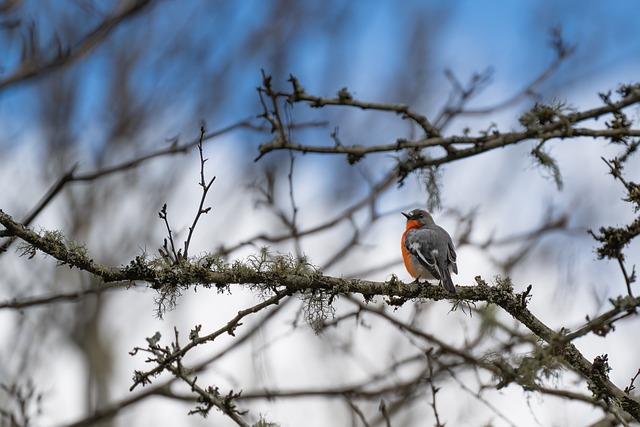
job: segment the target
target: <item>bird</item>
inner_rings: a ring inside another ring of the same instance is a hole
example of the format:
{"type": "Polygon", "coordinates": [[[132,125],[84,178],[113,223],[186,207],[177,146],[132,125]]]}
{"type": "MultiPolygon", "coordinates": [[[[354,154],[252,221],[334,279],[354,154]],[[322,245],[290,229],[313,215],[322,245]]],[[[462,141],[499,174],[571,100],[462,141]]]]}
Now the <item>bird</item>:
{"type": "Polygon", "coordinates": [[[451,277],[452,273],[459,274],[456,262],[457,256],[451,236],[441,227],[436,224],[431,216],[427,211],[420,209],[414,209],[408,213],[400,212],[407,218],[406,229],[402,235],[401,244],[402,255],[405,267],[418,284],[420,279],[428,280],[433,279],[439,280],[441,285],[451,294],[458,295],[451,277]]]}

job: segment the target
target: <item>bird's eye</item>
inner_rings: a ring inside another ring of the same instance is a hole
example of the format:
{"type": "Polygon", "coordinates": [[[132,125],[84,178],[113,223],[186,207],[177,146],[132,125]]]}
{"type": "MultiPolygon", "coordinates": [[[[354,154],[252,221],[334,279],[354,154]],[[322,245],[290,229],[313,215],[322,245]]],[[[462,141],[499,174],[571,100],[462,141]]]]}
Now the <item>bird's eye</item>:
{"type": "Polygon", "coordinates": [[[420,219],[424,218],[424,217],[423,213],[419,213],[418,215],[418,219],[419,217],[420,219]]]}

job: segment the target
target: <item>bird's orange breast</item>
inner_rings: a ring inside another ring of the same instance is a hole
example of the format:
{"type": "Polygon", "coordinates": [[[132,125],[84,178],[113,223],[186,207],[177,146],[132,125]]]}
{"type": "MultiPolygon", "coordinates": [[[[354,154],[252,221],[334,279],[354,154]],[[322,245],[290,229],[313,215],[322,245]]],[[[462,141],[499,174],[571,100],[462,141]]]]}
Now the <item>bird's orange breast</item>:
{"type": "Polygon", "coordinates": [[[407,227],[405,231],[402,235],[401,242],[401,251],[403,260],[405,267],[408,272],[412,277],[417,278],[420,274],[414,267],[411,261],[411,255],[407,249],[405,243],[405,238],[408,231],[414,228],[418,228],[420,225],[418,221],[411,220],[407,222],[407,227]],[[412,223],[416,223],[418,225],[410,224],[412,223]]]}
{"type": "MultiPolygon", "coordinates": [[[[407,231],[414,228],[420,228],[421,226],[420,222],[417,220],[408,220],[406,224],[405,235],[407,231]]],[[[403,235],[403,242],[404,240],[404,233],[403,235]]]]}

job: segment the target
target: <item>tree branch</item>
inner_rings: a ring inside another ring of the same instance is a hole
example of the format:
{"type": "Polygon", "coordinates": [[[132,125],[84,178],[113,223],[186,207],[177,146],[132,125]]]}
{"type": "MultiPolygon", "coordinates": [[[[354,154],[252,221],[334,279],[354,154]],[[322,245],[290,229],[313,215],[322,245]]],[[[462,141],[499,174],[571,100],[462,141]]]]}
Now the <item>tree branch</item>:
{"type": "Polygon", "coordinates": [[[106,39],[106,37],[122,23],[138,15],[154,3],[152,0],[136,0],[125,2],[127,7],[111,16],[107,17],[73,47],[66,49],[59,48],[55,57],[43,62],[37,55],[32,58],[24,58],[19,68],[4,78],[0,80],[0,91],[1,91],[13,85],[26,82],[73,63],[88,53],[94,48],[106,39]]]}
{"type": "MultiPolygon", "coordinates": [[[[432,166],[437,166],[528,140],[546,140],[560,138],[574,138],[583,136],[598,138],[620,139],[631,136],[640,136],[640,129],[632,129],[628,126],[610,126],[606,129],[574,128],[575,124],[591,119],[596,119],[603,115],[614,113],[640,102],[640,87],[631,86],[624,89],[620,101],[614,102],[607,98],[604,106],[580,112],[566,113],[562,111],[559,106],[535,106],[526,122],[524,131],[503,133],[496,131],[488,131],[476,136],[453,136],[445,137],[435,130],[426,132],[426,138],[412,141],[399,138],[395,143],[371,146],[335,144],[331,146],[310,145],[292,142],[287,138],[279,137],[260,145],[258,159],[271,151],[280,150],[291,150],[306,153],[339,154],[347,156],[350,162],[354,163],[366,155],[374,153],[420,150],[425,148],[442,147],[446,153],[439,156],[414,156],[399,162],[397,176],[402,178],[412,171],[432,166]],[[549,117],[537,116],[550,113],[549,117]]],[[[277,93],[281,97],[285,97],[291,102],[307,102],[313,107],[344,105],[406,114],[408,107],[389,104],[366,103],[355,101],[344,93],[336,98],[322,98],[306,94],[295,78],[291,77],[294,88],[293,93],[277,93]]]]}
{"type": "Polygon", "coordinates": [[[107,291],[124,288],[124,284],[118,282],[114,282],[99,287],[79,290],[66,293],[57,293],[45,296],[35,296],[23,298],[16,298],[6,301],[0,303],[0,309],[14,309],[21,310],[26,308],[60,302],[73,302],[78,301],[88,295],[101,293],[107,291]]]}
{"type": "MultiPolygon", "coordinates": [[[[224,266],[214,263],[214,258],[206,262],[186,263],[176,266],[159,266],[140,257],[123,268],[109,267],[95,263],[82,248],[69,247],[63,239],[51,237],[51,233],[44,232],[42,236],[16,222],[8,215],[0,210],[0,224],[4,225],[8,232],[24,240],[32,246],[52,256],[60,262],[89,272],[106,282],[119,281],[146,281],[155,289],[186,287],[198,284],[224,286],[235,284],[248,284],[261,286],[274,292],[273,296],[261,304],[265,306],[276,303],[283,297],[299,292],[322,291],[331,295],[357,293],[368,299],[378,296],[388,296],[387,304],[399,306],[413,299],[425,299],[440,300],[452,298],[442,287],[417,284],[404,284],[394,277],[387,282],[376,282],[357,279],[350,280],[323,275],[312,268],[281,257],[271,260],[266,257],[254,259],[248,264],[236,263],[224,266]]],[[[475,286],[457,286],[459,299],[463,301],[483,301],[496,304],[524,325],[537,336],[548,344],[551,351],[573,370],[589,381],[591,389],[596,397],[618,405],[640,422],[640,404],[608,379],[606,357],[598,357],[593,364],[586,359],[571,342],[567,342],[563,335],[552,330],[531,313],[526,307],[530,289],[521,294],[515,294],[509,279],[497,279],[497,286],[490,286],[478,276],[475,286]]],[[[258,305],[245,312],[240,312],[227,326],[209,336],[198,337],[178,352],[174,357],[182,357],[188,349],[230,330],[247,314],[258,311],[262,306],[258,305]]],[[[635,307],[640,306],[640,297],[629,303],[635,307]]],[[[445,351],[447,346],[441,343],[445,351]]]]}

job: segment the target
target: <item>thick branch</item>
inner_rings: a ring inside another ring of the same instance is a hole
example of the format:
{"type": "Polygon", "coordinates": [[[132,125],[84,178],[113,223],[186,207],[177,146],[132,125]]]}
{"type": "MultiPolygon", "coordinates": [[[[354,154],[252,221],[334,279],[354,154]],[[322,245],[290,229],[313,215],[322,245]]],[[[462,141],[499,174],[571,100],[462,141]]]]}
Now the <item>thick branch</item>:
{"type": "MultiPolygon", "coordinates": [[[[395,143],[370,146],[355,145],[351,146],[343,145],[327,146],[307,145],[289,142],[281,143],[281,141],[265,143],[259,146],[261,154],[276,150],[293,150],[305,153],[336,154],[350,155],[359,158],[369,154],[384,152],[395,152],[406,149],[418,149],[441,146],[458,148],[458,150],[443,156],[426,159],[420,165],[425,166],[435,166],[489,151],[498,148],[516,144],[526,140],[535,139],[574,138],[578,137],[611,138],[626,136],[640,137],[640,129],[600,129],[578,128],[565,129],[549,125],[541,129],[519,132],[510,132],[476,136],[459,136],[439,137],[423,139],[413,141],[400,139],[395,143]],[[469,148],[459,148],[467,145],[474,145],[469,148]]],[[[592,110],[593,115],[585,117],[579,120],[584,120],[597,117],[602,114],[599,109],[592,110]]],[[[640,101],[640,97],[635,101],[640,101]]]]}
{"type": "MultiPolygon", "coordinates": [[[[574,128],[575,124],[615,112],[640,102],[640,88],[631,89],[623,98],[616,102],[609,102],[598,108],[566,114],[556,113],[558,117],[543,124],[529,126],[526,130],[518,132],[486,132],[476,136],[454,136],[444,137],[435,131],[426,133],[426,138],[412,141],[399,138],[395,143],[371,146],[337,144],[329,146],[319,146],[296,143],[278,137],[259,147],[260,154],[258,158],[274,150],[292,150],[307,153],[340,154],[356,160],[368,154],[384,152],[396,152],[402,150],[412,150],[433,147],[442,147],[446,153],[440,156],[418,157],[411,161],[404,161],[402,167],[404,173],[426,167],[440,165],[486,152],[498,148],[516,144],[526,140],[547,140],[557,138],[596,137],[616,139],[632,136],[640,136],[640,129],[622,128],[593,129],[589,128],[574,128]]],[[[372,104],[355,101],[349,97],[323,98],[308,95],[300,88],[294,85],[294,92],[291,94],[281,93],[293,102],[301,101],[310,103],[314,107],[341,105],[395,112],[403,112],[408,107],[389,104],[372,104]]]]}
{"type": "MultiPolygon", "coordinates": [[[[451,299],[441,286],[430,287],[419,284],[405,284],[393,277],[389,282],[377,282],[355,279],[351,280],[323,275],[310,269],[295,268],[282,262],[269,263],[258,260],[248,265],[237,263],[231,266],[214,265],[214,261],[163,266],[153,265],[141,256],[125,267],[119,268],[103,266],[94,262],[82,250],[69,248],[64,241],[49,238],[45,232],[42,236],[14,221],[9,215],[0,210],[0,223],[6,227],[7,231],[55,258],[60,262],[89,272],[107,282],[118,281],[146,281],[157,289],[183,287],[199,284],[218,285],[245,284],[263,285],[276,291],[276,295],[263,303],[268,305],[296,292],[323,291],[333,295],[354,293],[361,294],[367,299],[379,296],[389,297],[388,304],[401,305],[409,300],[419,298],[438,300],[451,299]]],[[[600,397],[616,403],[640,422],[640,403],[609,381],[605,372],[587,360],[572,343],[566,341],[565,337],[549,328],[526,308],[529,289],[524,294],[515,294],[509,280],[500,281],[497,286],[490,286],[478,277],[476,286],[458,286],[457,290],[460,300],[484,301],[498,305],[548,344],[557,356],[561,357],[565,363],[591,383],[600,397]]],[[[632,306],[640,307],[640,298],[633,300],[632,306]]],[[[240,318],[245,314],[239,313],[240,318]]]]}
{"type": "Polygon", "coordinates": [[[345,87],[339,91],[337,98],[325,98],[307,94],[294,76],[290,76],[289,80],[293,86],[293,94],[283,94],[287,97],[289,102],[307,102],[313,107],[322,107],[328,105],[349,106],[356,107],[367,110],[387,111],[402,115],[403,119],[410,119],[420,126],[428,137],[441,135],[439,130],[431,124],[425,116],[410,109],[408,105],[402,104],[386,104],[370,102],[364,102],[355,100],[345,87]]]}

